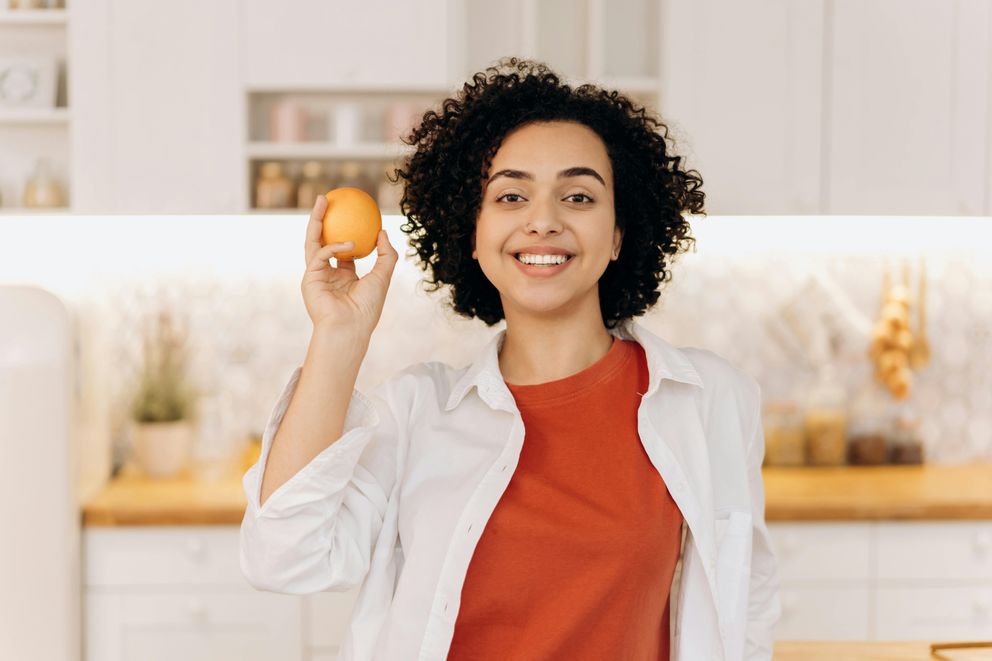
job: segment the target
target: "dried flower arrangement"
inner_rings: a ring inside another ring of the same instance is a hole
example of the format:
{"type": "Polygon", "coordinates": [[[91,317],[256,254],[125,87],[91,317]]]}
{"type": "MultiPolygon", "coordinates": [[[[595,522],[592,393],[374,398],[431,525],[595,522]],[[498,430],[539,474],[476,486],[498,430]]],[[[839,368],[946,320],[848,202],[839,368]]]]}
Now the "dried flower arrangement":
{"type": "Polygon", "coordinates": [[[137,390],[131,404],[130,412],[133,419],[139,423],[156,422],[171,422],[193,418],[197,394],[194,388],[188,384],[186,342],[189,331],[177,323],[169,311],[160,310],[151,324],[146,323],[144,334],[144,362],[137,390]]]}

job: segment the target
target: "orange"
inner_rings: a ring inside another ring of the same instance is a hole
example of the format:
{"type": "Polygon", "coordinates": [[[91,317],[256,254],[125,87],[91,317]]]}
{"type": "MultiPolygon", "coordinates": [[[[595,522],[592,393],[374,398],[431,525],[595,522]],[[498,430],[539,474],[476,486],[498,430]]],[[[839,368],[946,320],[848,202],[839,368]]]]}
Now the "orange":
{"type": "Polygon", "coordinates": [[[323,245],[349,241],[355,242],[352,250],[334,253],[336,260],[352,260],[367,256],[375,249],[379,233],[382,229],[381,213],[375,200],[363,190],[351,187],[344,187],[334,189],[326,193],[327,207],[322,222],[322,233],[323,245]]]}

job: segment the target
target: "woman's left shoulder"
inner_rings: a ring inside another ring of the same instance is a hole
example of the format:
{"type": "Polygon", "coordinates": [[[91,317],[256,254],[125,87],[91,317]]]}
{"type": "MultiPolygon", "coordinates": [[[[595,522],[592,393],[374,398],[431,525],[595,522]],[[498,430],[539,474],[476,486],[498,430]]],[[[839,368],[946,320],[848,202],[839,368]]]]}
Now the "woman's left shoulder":
{"type": "Polygon", "coordinates": [[[680,351],[690,361],[697,372],[703,385],[702,390],[705,396],[709,400],[730,398],[740,405],[748,407],[760,404],[761,388],[757,380],[735,363],[711,350],[697,347],[680,347],[680,351]]]}

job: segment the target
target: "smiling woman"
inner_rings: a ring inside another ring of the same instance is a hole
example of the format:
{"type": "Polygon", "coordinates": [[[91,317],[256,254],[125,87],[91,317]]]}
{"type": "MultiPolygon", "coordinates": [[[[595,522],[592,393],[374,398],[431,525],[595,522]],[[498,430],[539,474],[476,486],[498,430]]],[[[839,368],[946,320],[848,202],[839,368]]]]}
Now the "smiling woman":
{"type": "MultiPolygon", "coordinates": [[[[685,213],[702,213],[701,178],[669,150],[663,124],[619,94],[584,84],[572,90],[542,64],[511,58],[474,77],[457,97],[428,112],[406,141],[417,148],[398,175],[406,180],[400,206],[409,222],[402,226],[436,289],[449,284],[456,313],[505,326],[468,366],[455,368],[437,361],[412,365],[366,396],[354,389],[349,403],[340,384],[354,384],[357,361],[345,378],[308,388],[313,413],[296,416],[281,438],[274,437],[301,375],[336,374],[337,364],[356,351],[348,333],[337,345],[315,335],[313,359],[294,374],[263,434],[261,457],[245,481],[250,504],[242,529],[242,566],[255,585],[281,591],[314,592],[362,585],[341,659],[406,658],[485,661],[504,658],[771,661],[772,627],[779,616],[776,569],[763,516],[761,400],[757,382],[721,357],[701,349],[676,348],[632,321],[655,304],[673,258],[693,243],[685,213]],[[261,504],[259,485],[271,447],[296,441],[310,429],[319,454],[261,504]],[[327,425],[327,401],[347,416],[327,425]]],[[[395,253],[384,240],[380,247],[392,265],[395,253]]]]}
{"type": "MultiPolygon", "coordinates": [[[[404,142],[417,147],[395,176],[407,180],[399,208],[409,221],[402,227],[428,275],[429,292],[449,285],[453,310],[459,315],[479,319],[491,326],[508,316],[508,293],[500,283],[486,247],[476,255],[477,231],[493,219],[521,219],[532,214],[548,221],[547,195],[555,194],[555,207],[573,219],[594,217],[603,223],[615,222],[618,233],[626,237],[616,259],[608,258],[612,241],[594,247],[600,252],[579,255],[575,264],[561,271],[562,276],[585,260],[583,275],[590,276],[597,267],[604,270],[594,280],[602,322],[608,327],[645,312],[659,299],[659,285],[670,278],[670,261],[694,242],[684,213],[705,214],[701,175],[684,167],[684,158],[673,153],[666,125],[621,94],[586,84],[571,88],[543,63],[507,57],[472,78],[457,96],[443,100],[438,111],[430,109],[404,142]],[[543,152],[554,147],[554,155],[543,152]]],[[[538,242],[561,248],[595,248],[570,244],[574,224],[556,228],[532,227],[529,236],[521,226],[503,250],[519,250],[538,242]]]]}

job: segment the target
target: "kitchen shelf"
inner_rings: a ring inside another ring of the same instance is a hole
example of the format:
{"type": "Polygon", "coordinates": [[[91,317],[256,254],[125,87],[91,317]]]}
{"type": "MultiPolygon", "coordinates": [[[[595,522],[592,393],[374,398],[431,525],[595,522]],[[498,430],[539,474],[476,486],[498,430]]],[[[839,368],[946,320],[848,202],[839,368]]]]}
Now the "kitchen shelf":
{"type": "Polygon", "coordinates": [[[400,143],[369,143],[344,146],[331,142],[300,142],[296,143],[278,142],[249,142],[245,151],[250,158],[275,160],[284,159],[346,159],[369,160],[388,160],[401,157],[414,148],[400,143]]]}
{"type": "Polygon", "coordinates": [[[0,26],[9,25],[42,25],[65,26],[68,20],[68,12],[64,9],[20,9],[14,10],[4,9],[0,9],[0,26]]]}
{"type": "Polygon", "coordinates": [[[68,126],[71,119],[71,113],[69,108],[63,107],[59,108],[40,108],[6,109],[0,110],[0,124],[59,124],[68,126]]]}
{"type": "Polygon", "coordinates": [[[0,207],[0,216],[23,215],[46,215],[69,214],[72,210],[68,207],[33,208],[19,207],[0,207]]]}

